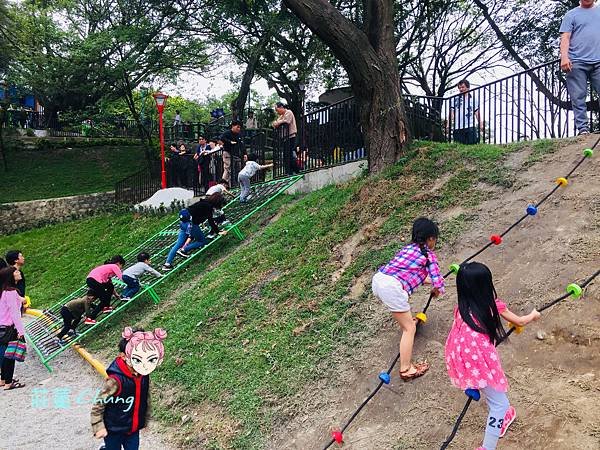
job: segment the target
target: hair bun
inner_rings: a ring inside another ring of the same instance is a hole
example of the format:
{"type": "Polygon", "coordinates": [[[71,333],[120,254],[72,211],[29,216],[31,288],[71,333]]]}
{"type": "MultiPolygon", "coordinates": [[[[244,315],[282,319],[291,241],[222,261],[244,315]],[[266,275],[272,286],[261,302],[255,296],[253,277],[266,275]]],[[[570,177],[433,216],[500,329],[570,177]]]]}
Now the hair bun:
{"type": "Polygon", "coordinates": [[[122,334],[122,338],[127,339],[125,340],[130,340],[131,338],[134,334],[133,330],[131,327],[127,327],[123,330],[122,334]]]}
{"type": "Polygon", "coordinates": [[[161,328],[156,328],[154,331],[154,337],[162,341],[163,340],[167,337],[167,331],[161,328]]]}

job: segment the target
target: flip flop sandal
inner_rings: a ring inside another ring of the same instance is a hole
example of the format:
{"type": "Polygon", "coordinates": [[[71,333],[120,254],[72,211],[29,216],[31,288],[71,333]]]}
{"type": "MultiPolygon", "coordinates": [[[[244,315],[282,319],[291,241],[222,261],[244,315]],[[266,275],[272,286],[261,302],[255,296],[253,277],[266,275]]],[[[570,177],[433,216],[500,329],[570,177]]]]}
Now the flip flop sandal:
{"type": "Polygon", "coordinates": [[[412,364],[410,368],[405,371],[400,371],[400,378],[405,382],[409,381],[416,378],[423,376],[428,370],[430,366],[428,363],[424,362],[425,363],[412,364]],[[413,373],[408,375],[408,373],[413,367],[417,370],[413,373]]]}
{"type": "Polygon", "coordinates": [[[10,385],[10,387],[4,387],[4,390],[9,390],[21,388],[25,387],[25,384],[23,383],[13,381],[10,385]]]}
{"type": "MultiPolygon", "coordinates": [[[[6,384],[3,380],[0,384],[0,387],[4,387],[6,384]]],[[[19,380],[20,379],[13,378],[13,382],[18,382],[19,380]]]]}

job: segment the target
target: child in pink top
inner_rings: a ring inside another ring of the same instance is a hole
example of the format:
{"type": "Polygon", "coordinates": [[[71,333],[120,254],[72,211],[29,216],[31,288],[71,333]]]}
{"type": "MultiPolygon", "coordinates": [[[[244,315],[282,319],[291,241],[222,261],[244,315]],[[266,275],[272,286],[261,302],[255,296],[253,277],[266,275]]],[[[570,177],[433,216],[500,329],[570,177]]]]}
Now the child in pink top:
{"type": "Polygon", "coordinates": [[[463,390],[469,389],[479,389],[484,393],[489,410],[483,445],[477,450],[494,450],[500,437],[504,435],[509,425],[514,421],[516,414],[507,397],[508,383],[502,367],[496,346],[506,338],[506,333],[500,321],[501,317],[518,326],[523,326],[540,318],[540,313],[534,309],[526,316],[518,316],[507,309],[506,304],[497,298],[490,270],[482,263],[472,262],[461,265],[457,278],[458,305],[454,310],[454,321],[445,345],[445,355],[448,374],[453,385],[463,390]]]}
{"type": "Polygon", "coordinates": [[[21,272],[13,266],[9,266],[0,270],[0,327],[2,327],[2,338],[0,341],[0,365],[1,369],[0,384],[6,390],[24,387],[24,384],[13,378],[15,366],[15,359],[4,358],[4,354],[7,347],[8,342],[17,339],[22,339],[25,333],[24,326],[21,319],[21,307],[24,299],[19,294],[17,290],[17,284],[21,279],[21,272]]]}
{"type": "Polygon", "coordinates": [[[111,299],[114,294],[118,299],[119,295],[115,291],[114,287],[111,281],[112,277],[116,277],[122,280],[122,269],[125,264],[124,258],[120,255],[116,255],[104,264],[93,269],[89,274],[86,280],[87,285],[95,296],[100,300],[98,304],[84,321],[85,324],[92,325],[96,323],[96,318],[101,311],[107,313],[114,309],[110,306],[111,299]]]}

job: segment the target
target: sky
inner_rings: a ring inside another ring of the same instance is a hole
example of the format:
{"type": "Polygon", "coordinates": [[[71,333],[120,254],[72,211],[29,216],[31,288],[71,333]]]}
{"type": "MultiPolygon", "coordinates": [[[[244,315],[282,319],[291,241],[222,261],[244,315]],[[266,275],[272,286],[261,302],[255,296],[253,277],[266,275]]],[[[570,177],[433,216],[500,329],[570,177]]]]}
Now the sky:
{"type": "MultiPolygon", "coordinates": [[[[211,73],[209,77],[190,73],[184,74],[173,84],[168,84],[160,88],[168,95],[178,95],[187,99],[192,100],[203,101],[209,96],[218,98],[231,91],[239,89],[239,84],[230,82],[231,74],[233,74],[237,79],[241,79],[241,69],[236,66],[232,65],[221,70],[222,75],[215,73],[211,73]]],[[[266,97],[276,93],[274,89],[269,89],[266,80],[255,77],[250,88],[255,91],[260,95],[266,97]]],[[[318,95],[322,93],[322,90],[318,92],[312,92],[308,90],[307,101],[318,101],[318,95]]]]}

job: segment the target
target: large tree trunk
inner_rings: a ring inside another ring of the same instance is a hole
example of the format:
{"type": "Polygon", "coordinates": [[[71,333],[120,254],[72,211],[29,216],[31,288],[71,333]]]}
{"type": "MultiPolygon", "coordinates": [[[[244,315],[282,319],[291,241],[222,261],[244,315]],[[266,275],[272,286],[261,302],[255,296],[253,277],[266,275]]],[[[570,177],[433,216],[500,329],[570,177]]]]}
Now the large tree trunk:
{"type": "Polygon", "coordinates": [[[373,173],[381,172],[386,166],[395,163],[404,152],[408,139],[408,129],[404,106],[400,91],[393,18],[393,0],[364,0],[364,25],[362,31],[345,17],[327,0],[284,0],[285,3],[300,20],[308,26],[332,51],[347,71],[355,95],[361,111],[361,125],[366,147],[369,157],[369,170],[373,173]]]}
{"type": "Polygon", "coordinates": [[[231,103],[232,120],[242,120],[244,110],[251,84],[255,71],[257,65],[266,45],[269,40],[269,35],[265,34],[257,44],[248,62],[243,76],[238,95],[231,103]]]}
{"type": "Polygon", "coordinates": [[[243,76],[238,95],[231,103],[232,120],[243,120],[243,114],[251,84],[254,75],[255,67],[259,57],[257,54],[251,58],[247,65],[243,76]]]}
{"type": "Polygon", "coordinates": [[[142,122],[140,115],[136,108],[131,84],[127,75],[125,75],[123,84],[124,98],[138,128],[138,135],[143,147],[148,167],[152,167],[154,159],[152,152],[152,138],[150,130],[147,129],[142,122]]]}
{"type": "Polygon", "coordinates": [[[6,172],[8,171],[8,167],[6,155],[3,135],[5,115],[5,109],[1,107],[0,108],[0,154],[2,159],[4,171],[6,172]]]}
{"type": "Polygon", "coordinates": [[[369,170],[373,173],[378,173],[386,167],[397,162],[402,155],[405,148],[408,136],[408,131],[404,106],[397,77],[375,76],[378,74],[373,74],[374,81],[370,89],[359,94],[355,92],[358,101],[365,144],[369,157],[369,170]]]}

